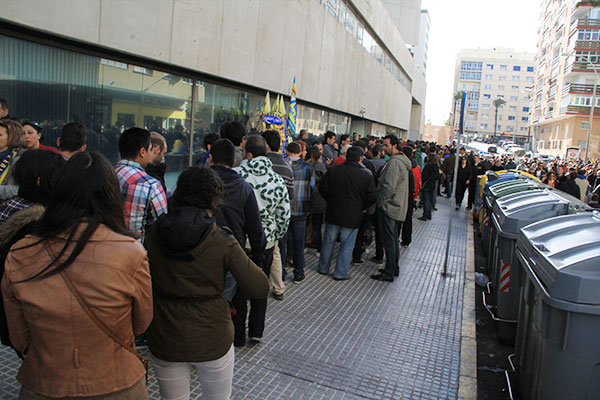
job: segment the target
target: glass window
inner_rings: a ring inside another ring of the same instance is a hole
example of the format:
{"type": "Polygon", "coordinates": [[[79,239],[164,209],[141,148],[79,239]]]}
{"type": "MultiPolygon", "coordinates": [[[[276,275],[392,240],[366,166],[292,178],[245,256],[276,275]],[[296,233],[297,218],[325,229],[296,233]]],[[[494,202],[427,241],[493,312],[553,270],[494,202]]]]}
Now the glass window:
{"type": "Polygon", "coordinates": [[[21,119],[28,119],[41,122],[45,145],[56,146],[56,140],[64,123],[77,120],[87,127],[87,149],[102,152],[113,164],[119,160],[118,138],[125,129],[135,126],[141,127],[161,133],[166,139],[168,148],[165,156],[167,186],[172,189],[179,172],[189,165],[192,85],[180,76],[129,64],[82,54],[16,39],[0,36],[0,53],[4,54],[0,69],[0,90],[11,104],[11,113],[21,119]],[[35,101],[17,101],[17,99],[31,98],[31,93],[35,93],[35,101]]]}
{"type": "Polygon", "coordinates": [[[487,64],[487,66],[486,66],[488,70],[493,70],[494,65],[492,64],[487,64]]]}
{"type": "Polygon", "coordinates": [[[515,81],[520,81],[520,76],[512,76],[512,80],[515,81]]]}
{"type": "Polygon", "coordinates": [[[511,86],[511,89],[514,91],[518,91],[519,89],[519,87],[517,86],[511,86]]]}
{"type": "Polygon", "coordinates": [[[491,99],[491,95],[489,94],[484,94],[483,97],[485,99],[491,99]]]}
{"type": "Polygon", "coordinates": [[[498,85],[498,90],[505,90],[505,85],[498,85]]]}
{"type": "Polygon", "coordinates": [[[491,90],[492,86],[491,84],[485,84],[484,87],[484,89],[489,90],[491,90]]]}
{"type": "Polygon", "coordinates": [[[507,65],[500,65],[500,70],[507,70],[507,65]]]}
{"type": "Polygon", "coordinates": [[[527,68],[527,72],[532,72],[534,71],[534,67],[532,66],[528,66],[527,68]]]}
{"type": "Polygon", "coordinates": [[[517,65],[513,66],[513,71],[520,71],[521,69],[521,67],[519,66],[515,66],[517,65]]]}
{"type": "Polygon", "coordinates": [[[523,107],[522,110],[524,112],[529,112],[529,107],[523,107]]]}
{"type": "Polygon", "coordinates": [[[510,96],[510,100],[513,101],[518,101],[518,96],[510,96]]]}
{"type": "Polygon", "coordinates": [[[515,120],[515,116],[508,116],[508,120],[515,120]]]}
{"type": "Polygon", "coordinates": [[[492,74],[486,74],[485,77],[486,80],[490,80],[494,78],[493,77],[492,74]]]}

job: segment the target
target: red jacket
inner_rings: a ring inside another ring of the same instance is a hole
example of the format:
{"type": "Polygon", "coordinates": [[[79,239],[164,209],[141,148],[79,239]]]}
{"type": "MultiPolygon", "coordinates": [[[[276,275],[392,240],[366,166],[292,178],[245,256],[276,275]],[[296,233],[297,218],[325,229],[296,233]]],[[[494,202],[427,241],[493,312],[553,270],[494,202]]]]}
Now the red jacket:
{"type": "Polygon", "coordinates": [[[413,172],[415,186],[414,191],[414,199],[418,199],[422,186],[421,174],[421,170],[419,166],[418,165],[413,168],[412,169],[412,174],[413,172]]]}

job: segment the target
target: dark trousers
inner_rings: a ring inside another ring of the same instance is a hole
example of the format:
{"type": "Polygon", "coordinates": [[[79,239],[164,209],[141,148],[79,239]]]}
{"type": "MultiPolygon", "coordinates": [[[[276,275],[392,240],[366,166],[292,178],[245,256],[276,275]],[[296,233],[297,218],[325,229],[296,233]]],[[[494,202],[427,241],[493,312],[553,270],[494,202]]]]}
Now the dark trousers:
{"type": "Polygon", "coordinates": [[[414,208],[414,199],[411,198],[408,203],[408,208],[406,217],[404,223],[402,224],[401,241],[402,244],[407,246],[411,244],[412,238],[412,220],[414,208]]]}
{"type": "Polygon", "coordinates": [[[288,230],[285,234],[278,242],[282,267],[282,280],[285,281],[287,274],[286,267],[287,261],[288,235],[289,231],[289,227],[288,225],[288,230]]]}
{"type": "MultiPolygon", "coordinates": [[[[248,298],[239,286],[232,300],[232,304],[237,313],[232,318],[234,325],[234,344],[239,346],[246,344],[246,318],[248,315],[248,337],[261,337],[263,336],[267,304],[267,298],[255,299],[250,299],[250,309],[249,316],[247,306],[248,298]]],[[[265,250],[265,256],[263,261],[262,270],[269,277],[273,256],[273,247],[265,250]]]]}
{"type": "Polygon", "coordinates": [[[451,198],[452,192],[453,178],[453,174],[450,174],[446,175],[446,182],[447,198],[451,198]]]}
{"type": "Polygon", "coordinates": [[[299,220],[294,220],[290,222],[287,234],[288,236],[288,252],[287,256],[293,261],[294,277],[300,279],[304,278],[304,270],[305,264],[304,251],[306,236],[306,219],[299,220]]]}
{"type": "Polygon", "coordinates": [[[371,217],[367,214],[365,214],[362,220],[358,230],[353,250],[352,255],[352,260],[359,260],[364,252],[365,250],[364,246],[366,235],[366,233],[371,222],[371,217]]]}
{"type": "Polygon", "coordinates": [[[442,194],[440,194],[440,182],[438,181],[436,181],[436,185],[433,197],[432,198],[431,205],[432,203],[432,208],[436,208],[437,196],[442,194]]]}
{"type": "Polygon", "coordinates": [[[463,182],[457,182],[456,193],[456,205],[461,205],[463,201],[465,192],[467,188],[467,185],[463,182]]]}
{"type": "Polygon", "coordinates": [[[477,186],[477,180],[473,179],[470,183],[468,187],[468,207],[472,207],[475,201],[477,186]]]}
{"type": "Polygon", "coordinates": [[[421,196],[423,207],[423,217],[429,219],[433,218],[432,217],[432,209],[433,205],[432,203],[436,196],[435,189],[433,190],[429,190],[423,189],[421,192],[421,196]]]}
{"type": "Polygon", "coordinates": [[[376,249],[375,258],[379,260],[382,260],[384,256],[384,251],[383,240],[381,232],[379,228],[378,213],[377,212],[370,216],[374,231],[375,235],[375,245],[376,249]]]}
{"type": "Polygon", "coordinates": [[[313,244],[315,245],[317,252],[321,252],[322,238],[322,230],[323,218],[324,214],[311,214],[312,225],[313,233],[313,244]]]}
{"type": "Polygon", "coordinates": [[[399,254],[398,239],[401,232],[402,222],[396,221],[388,217],[380,207],[377,211],[378,215],[379,228],[382,236],[386,259],[385,262],[385,270],[384,274],[390,277],[394,277],[395,274],[399,273],[399,254]]]}

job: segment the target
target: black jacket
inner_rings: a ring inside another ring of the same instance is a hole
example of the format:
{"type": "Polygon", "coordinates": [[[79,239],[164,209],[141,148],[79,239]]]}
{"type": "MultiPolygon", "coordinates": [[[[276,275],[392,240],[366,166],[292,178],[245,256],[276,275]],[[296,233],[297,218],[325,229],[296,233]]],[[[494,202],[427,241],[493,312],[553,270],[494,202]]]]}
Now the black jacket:
{"type": "Polygon", "coordinates": [[[440,176],[439,169],[437,164],[429,164],[429,163],[424,166],[422,173],[422,190],[435,191],[436,183],[439,179],[439,174],[440,176]]]}
{"type": "Polygon", "coordinates": [[[326,222],[336,225],[349,228],[358,228],[363,218],[363,212],[376,201],[376,190],[373,176],[369,170],[354,162],[344,162],[346,163],[331,167],[321,180],[319,187],[319,191],[327,203],[325,218],[326,222]]]}
{"type": "Polygon", "coordinates": [[[238,173],[231,169],[221,166],[215,165],[211,167],[220,177],[224,184],[225,193],[224,200],[224,205],[219,210],[216,215],[216,222],[218,226],[229,228],[240,245],[245,248],[247,238],[251,247],[250,255],[251,259],[258,265],[262,265],[266,240],[263,230],[258,205],[252,188],[238,173]]]}
{"type": "Polygon", "coordinates": [[[145,172],[152,177],[158,180],[161,184],[165,193],[167,193],[167,189],[165,181],[166,164],[164,163],[155,164],[149,163],[145,168],[145,172]]]}
{"type": "Polygon", "coordinates": [[[558,184],[557,187],[560,190],[571,195],[572,196],[578,199],[580,199],[580,189],[575,180],[570,179],[567,177],[564,181],[564,182],[558,184]]]}
{"type": "Polygon", "coordinates": [[[466,185],[466,181],[472,179],[472,171],[471,167],[467,162],[467,164],[463,169],[462,164],[459,164],[457,178],[457,185],[466,185]]]}

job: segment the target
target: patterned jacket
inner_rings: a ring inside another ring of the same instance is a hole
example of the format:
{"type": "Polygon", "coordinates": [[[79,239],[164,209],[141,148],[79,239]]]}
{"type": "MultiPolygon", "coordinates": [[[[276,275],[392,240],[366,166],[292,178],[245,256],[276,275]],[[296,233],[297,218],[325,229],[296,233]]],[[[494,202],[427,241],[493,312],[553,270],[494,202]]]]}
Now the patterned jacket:
{"type": "Polygon", "coordinates": [[[310,203],[316,188],[315,177],[314,170],[310,164],[301,159],[294,159],[288,158],[294,175],[294,195],[291,201],[291,214],[292,220],[301,220],[307,218],[310,207],[310,203]]]}
{"type": "Polygon", "coordinates": [[[274,172],[272,164],[268,157],[260,156],[249,160],[244,160],[239,167],[234,168],[250,185],[253,188],[260,212],[261,220],[267,242],[267,248],[270,248],[275,242],[283,237],[287,231],[290,219],[290,204],[288,191],[283,178],[274,172]]]}

